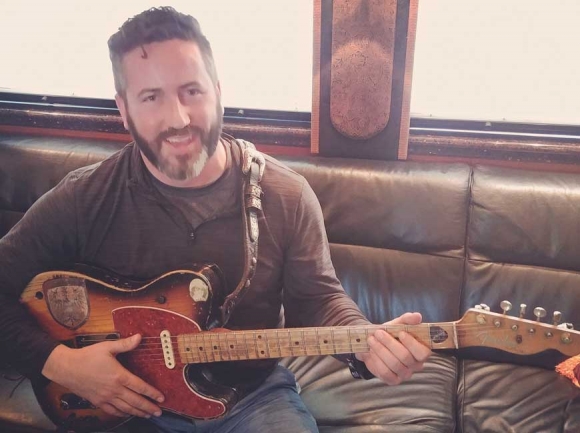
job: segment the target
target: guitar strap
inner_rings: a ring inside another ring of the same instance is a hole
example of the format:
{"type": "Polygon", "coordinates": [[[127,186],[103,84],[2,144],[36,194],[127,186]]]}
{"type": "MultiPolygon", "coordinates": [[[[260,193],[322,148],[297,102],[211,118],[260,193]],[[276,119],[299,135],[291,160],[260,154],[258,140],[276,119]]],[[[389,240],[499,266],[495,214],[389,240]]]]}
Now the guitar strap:
{"type": "Polygon", "coordinates": [[[258,242],[259,234],[258,215],[262,210],[261,198],[262,190],[259,185],[265,169],[265,160],[262,154],[256,150],[253,144],[245,140],[235,139],[234,142],[239,146],[241,153],[242,186],[241,190],[242,218],[244,245],[244,267],[241,279],[234,291],[226,297],[221,307],[221,320],[220,327],[224,327],[228,322],[232,313],[249,288],[256,269],[258,256],[258,242]]]}

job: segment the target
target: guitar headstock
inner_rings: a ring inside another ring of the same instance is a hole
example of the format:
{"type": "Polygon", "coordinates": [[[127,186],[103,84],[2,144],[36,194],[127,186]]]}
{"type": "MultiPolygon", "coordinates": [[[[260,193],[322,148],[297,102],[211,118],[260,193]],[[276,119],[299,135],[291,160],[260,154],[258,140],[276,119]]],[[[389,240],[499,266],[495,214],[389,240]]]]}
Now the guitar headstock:
{"type": "Polygon", "coordinates": [[[507,314],[512,308],[511,302],[506,301],[501,302],[502,313],[491,312],[487,305],[481,304],[467,311],[457,323],[459,347],[488,347],[519,355],[532,355],[550,350],[554,350],[567,357],[571,357],[580,354],[580,332],[574,330],[572,324],[566,323],[561,323],[562,315],[557,311],[553,312],[551,323],[547,323],[540,321],[548,315],[544,308],[536,307],[533,312],[536,319],[530,320],[525,318],[527,308],[525,304],[520,305],[519,316],[512,316],[507,314]]]}

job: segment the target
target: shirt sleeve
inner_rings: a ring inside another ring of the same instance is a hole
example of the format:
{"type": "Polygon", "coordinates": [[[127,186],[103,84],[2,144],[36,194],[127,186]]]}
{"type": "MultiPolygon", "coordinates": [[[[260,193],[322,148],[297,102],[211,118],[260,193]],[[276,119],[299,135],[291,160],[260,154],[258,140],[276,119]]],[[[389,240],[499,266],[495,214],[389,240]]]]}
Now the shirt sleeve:
{"type": "Polygon", "coordinates": [[[20,295],[30,280],[39,273],[58,268],[73,262],[76,252],[76,222],[74,198],[68,180],[70,175],[56,187],[37,200],[23,217],[0,242],[0,353],[3,359],[31,379],[40,379],[42,369],[47,358],[58,343],[39,327],[33,318],[19,302],[20,295]]]}
{"type": "Polygon", "coordinates": [[[304,179],[301,197],[298,203],[293,221],[289,228],[291,232],[289,244],[286,251],[284,270],[284,304],[286,327],[361,325],[370,324],[353,300],[347,295],[337,277],[332,262],[321,207],[315,194],[308,183],[304,179]]]}

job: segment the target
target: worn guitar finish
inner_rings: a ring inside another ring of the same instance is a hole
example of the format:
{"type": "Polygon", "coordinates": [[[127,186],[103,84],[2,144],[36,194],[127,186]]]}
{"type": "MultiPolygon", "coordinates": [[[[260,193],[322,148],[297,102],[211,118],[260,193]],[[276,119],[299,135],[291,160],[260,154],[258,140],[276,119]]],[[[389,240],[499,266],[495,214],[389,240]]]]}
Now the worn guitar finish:
{"type": "MultiPolygon", "coordinates": [[[[189,270],[180,270],[168,273],[149,281],[144,282],[126,280],[100,270],[85,268],[82,273],[66,271],[47,272],[38,275],[29,283],[21,296],[21,301],[41,326],[52,337],[66,345],[79,348],[102,341],[127,337],[137,333],[142,334],[142,342],[138,349],[119,359],[135,374],[164,392],[166,401],[162,407],[167,410],[198,418],[213,418],[224,414],[230,403],[222,398],[223,388],[215,386],[215,391],[220,397],[207,397],[191,388],[184,379],[184,368],[167,369],[163,361],[160,339],[160,330],[167,329],[174,333],[197,332],[206,327],[212,314],[214,292],[220,289],[220,280],[217,268],[212,265],[196,266],[189,270]],[[159,352],[143,362],[139,359],[145,353],[159,352]],[[150,349],[149,336],[157,341],[155,348],[150,349]],[[161,327],[154,330],[153,323],[161,327]]],[[[112,429],[127,420],[109,415],[56,383],[45,386],[33,384],[34,391],[43,410],[56,425],[64,427],[66,431],[87,432],[112,429]]],[[[206,388],[212,389],[211,384],[205,384],[206,388]]]]}
{"type": "MultiPolygon", "coordinates": [[[[94,270],[86,273],[72,272],[50,272],[41,274],[31,281],[21,296],[22,303],[52,337],[72,347],[80,347],[106,340],[125,338],[138,333],[142,336],[141,344],[134,350],[119,357],[121,362],[132,372],[164,393],[166,399],[160,406],[165,410],[195,419],[212,419],[226,414],[236,403],[239,396],[235,390],[210,382],[203,373],[204,365],[214,362],[270,359],[291,356],[313,356],[365,352],[369,350],[367,338],[380,328],[396,337],[401,330],[410,333],[416,339],[435,351],[485,348],[513,355],[523,363],[553,368],[558,363],[580,353],[580,333],[564,325],[558,326],[506,315],[490,312],[488,307],[469,309],[460,321],[414,325],[377,325],[232,331],[220,330],[206,331],[214,310],[213,299],[220,286],[218,270],[214,265],[201,265],[191,269],[174,271],[147,282],[129,281],[94,270]],[[542,363],[535,363],[534,356],[542,356],[542,363]]],[[[33,385],[39,402],[49,417],[65,431],[88,432],[114,428],[125,420],[107,414],[59,385],[52,383],[47,386],[33,385]]],[[[567,376],[578,385],[574,364],[566,366],[567,376]]]]}

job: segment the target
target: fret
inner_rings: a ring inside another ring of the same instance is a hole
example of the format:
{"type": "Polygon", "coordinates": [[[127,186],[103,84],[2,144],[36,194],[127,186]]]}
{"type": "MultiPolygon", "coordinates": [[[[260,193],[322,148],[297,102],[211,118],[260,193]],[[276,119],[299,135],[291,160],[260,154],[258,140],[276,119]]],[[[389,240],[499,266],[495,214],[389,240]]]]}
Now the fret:
{"type": "Polygon", "coordinates": [[[218,339],[219,345],[219,352],[221,357],[223,361],[230,361],[231,359],[227,344],[227,337],[224,332],[217,332],[218,339]]]}
{"type": "MultiPolygon", "coordinates": [[[[245,337],[247,333],[246,332],[242,332],[241,334],[242,338],[242,346],[243,346],[242,350],[245,350],[245,358],[243,358],[247,360],[250,359],[250,356],[247,344],[246,343],[246,339],[245,337]]],[[[237,341],[237,336],[236,339],[237,341]]]]}
{"type": "Polygon", "coordinates": [[[334,328],[330,328],[330,332],[332,340],[333,353],[337,353],[336,350],[336,345],[334,333],[334,328]]]}
{"type": "MultiPolygon", "coordinates": [[[[186,363],[192,363],[191,355],[190,350],[187,350],[188,346],[185,340],[187,340],[189,336],[185,335],[182,335],[177,337],[177,344],[181,362],[186,363]]],[[[161,347],[162,351],[164,350],[163,343],[161,343],[161,347]]]]}
{"type": "Polygon", "coordinates": [[[280,340],[279,329],[275,329],[267,331],[269,336],[268,341],[269,356],[274,358],[277,357],[282,357],[282,349],[280,340]]]}
{"type": "Polygon", "coordinates": [[[282,352],[281,340],[279,335],[278,330],[276,331],[277,341],[278,351],[279,357],[283,357],[282,352]]]}
{"type": "Polygon", "coordinates": [[[353,348],[352,341],[351,332],[350,328],[347,328],[348,340],[349,347],[350,349],[350,353],[354,353],[355,352],[353,348]]]}
{"type": "Polygon", "coordinates": [[[223,359],[221,356],[218,333],[214,332],[208,332],[207,334],[209,342],[208,350],[211,352],[213,357],[215,361],[222,361],[223,359]]]}
{"type": "Polygon", "coordinates": [[[258,358],[257,346],[255,336],[255,331],[248,331],[244,333],[246,345],[248,349],[248,359],[258,359],[259,357],[258,358]],[[248,338],[250,338],[250,342],[248,342],[248,338]]]}
{"type": "Polygon", "coordinates": [[[266,339],[264,335],[264,330],[261,330],[256,333],[255,339],[256,341],[256,347],[257,359],[260,359],[267,358],[268,354],[267,352],[266,339]]]}
{"type": "Polygon", "coordinates": [[[305,355],[309,356],[316,355],[320,355],[320,348],[317,336],[316,329],[309,329],[307,328],[302,330],[303,342],[303,346],[305,353],[305,355]]]}
{"type": "Polygon", "coordinates": [[[252,336],[254,340],[254,350],[256,353],[256,358],[254,359],[260,359],[260,350],[258,346],[257,333],[254,331],[252,334],[252,336]]]}
{"type": "Polygon", "coordinates": [[[266,357],[269,358],[271,358],[270,353],[270,347],[269,349],[270,343],[268,337],[268,333],[267,331],[263,334],[264,336],[266,353],[266,357]]]}
{"type": "Polygon", "coordinates": [[[369,350],[367,339],[367,335],[366,330],[359,328],[353,328],[350,332],[350,345],[351,353],[364,352],[369,350]]]}
{"type": "Polygon", "coordinates": [[[203,361],[199,353],[198,348],[198,344],[197,339],[199,335],[199,334],[195,333],[197,334],[187,334],[188,338],[185,342],[188,347],[190,347],[190,352],[195,362],[200,363],[204,362],[203,361]]]}
{"type": "Polygon", "coordinates": [[[215,361],[215,357],[212,350],[207,350],[207,345],[206,338],[207,332],[200,332],[200,333],[196,335],[201,335],[201,342],[199,346],[200,350],[200,353],[204,355],[205,357],[205,362],[211,362],[215,361]]]}
{"type": "Polygon", "coordinates": [[[300,344],[300,340],[303,339],[303,332],[299,329],[295,330],[290,328],[289,333],[289,339],[290,349],[292,353],[292,356],[302,356],[306,355],[303,344],[300,344]]]}
{"type": "Polygon", "coordinates": [[[292,335],[290,329],[287,329],[286,331],[288,343],[287,344],[287,348],[289,351],[288,355],[291,356],[295,356],[294,351],[294,347],[292,341],[292,335]]]}
{"type": "MultiPolygon", "coordinates": [[[[234,334],[234,332],[225,332],[226,349],[230,360],[235,360],[236,357],[239,361],[240,359],[240,355],[239,357],[238,349],[236,343],[231,341],[232,339],[232,334],[234,334]]],[[[233,335],[233,336],[235,340],[235,335],[233,335]]]]}
{"type": "Polygon", "coordinates": [[[319,340],[320,354],[323,355],[327,355],[334,354],[333,348],[331,342],[332,337],[330,333],[329,328],[319,328],[319,332],[318,336],[319,340]]]}
{"type": "Polygon", "coordinates": [[[201,333],[196,335],[196,347],[193,349],[199,354],[201,363],[202,362],[210,362],[207,351],[204,348],[208,346],[205,343],[205,332],[201,332],[201,333]],[[199,340],[198,336],[201,336],[201,343],[199,340]]]}
{"type": "Polygon", "coordinates": [[[315,345],[317,349],[318,353],[318,355],[322,355],[318,330],[318,328],[315,328],[315,333],[316,343],[315,345]]]}
{"type": "Polygon", "coordinates": [[[349,327],[338,327],[334,329],[334,335],[335,342],[334,346],[337,353],[349,353],[350,342],[348,338],[349,334],[349,327]]]}

